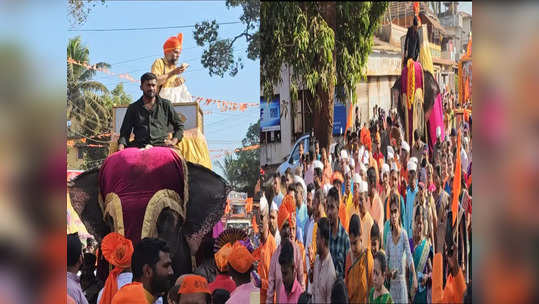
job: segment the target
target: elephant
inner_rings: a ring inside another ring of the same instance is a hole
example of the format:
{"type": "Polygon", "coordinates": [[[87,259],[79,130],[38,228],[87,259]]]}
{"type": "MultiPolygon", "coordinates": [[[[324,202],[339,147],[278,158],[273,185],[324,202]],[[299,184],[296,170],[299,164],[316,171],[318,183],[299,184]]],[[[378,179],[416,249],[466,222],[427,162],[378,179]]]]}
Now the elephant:
{"type": "MultiPolygon", "coordinates": [[[[430,116],[431,111],[437,97],[440,93],[440,89],[438,84],[433,75],[428,71],[424,71],[423,75],[424,77],[424,97],[423,108],[425,115],[425,120],[428,121],[430,116]]],[[[398,116],[401,121],[401,126],[404,126],[405,116],[405,110],[404,105],[401,101],[401,77],[398,77],[394,84],[392,88],[392,96],[398,96],[398,98],[393,98],[392,103],[392,108],[397,108],[398,116]]],[[[428,134],[422,134],[421,137],[426,141],[428,134]]]]}
{"type": "MultiPolygon", "coordinates": [[[[231,189],[229,185],[222,177],[205,167],[182,159],[182,163],[186,165],[187,181],[188,199],[185,205],[185,216],[181,216],[174,208],[165,207],[160,209],[153,228],[157,237],[166,241],[170,251],[174,271],[175,279],[180,275],[192,272],[194,267],[192,259],[196,254],[203,238],[212,232],[213,227],[223,216],[226,205],[227,196],[231,189]]],[[[114,221],[107,212],[105,217],[100,201],[100,192],[103,187],[102,175],[105,170],[109,176],[120,171],[117,166],[107,169],[107,161],[120,151],[109,156],[101,168],[95,168],[84,172],[68,183],[68,191],[73,207],[90,233],[100,242],[104,236],[115,229],[114,221]]],[[[139,162],[126,170],[132,175],[136,166],[142,167],[146,165],[139,162]]],[[[137,178],[144,179],[146,176],[129,176],[126,181],[135,183],[137,178]]],[[[161,183],[159,178],[152,177],[157,183],[161,183]]],[[[172,149],[160,147],[155,147],[150,149],[172,149]]],[[[130,238],[135,245],[138,239],[130,238]]],[[[155,163],[155,159],[149,162],[145,159],[146,163],[155,163]]],[[[175,183],[180,181],[171,181],[167,183],[175,183]]],[[[173,171],[176,165],[172,165],[173,171]]]]}

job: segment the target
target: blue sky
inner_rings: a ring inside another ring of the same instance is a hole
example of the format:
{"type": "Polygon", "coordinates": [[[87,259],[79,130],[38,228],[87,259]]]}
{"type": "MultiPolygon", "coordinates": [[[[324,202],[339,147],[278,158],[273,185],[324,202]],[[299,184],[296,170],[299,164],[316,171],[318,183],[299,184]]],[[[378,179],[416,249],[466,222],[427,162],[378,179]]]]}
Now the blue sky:
{"type": "MultiPolygon", "coordinates": [[[[241,56],[245,67],[234,77],[227,76],[223,78],[216,76],[210,77],[207,70],[202,67],[200,60],[204,48],[197,46],[192,34],[193,28],[151,30],[91,32],[71,30],[67,32],[67,38],[81,36],[82,42],[90,49],[90,63],[106,62],[112,65],[110,70],[116,73],[128,73],[137,80],[144,72],[149,71],[154,60],[162,56],[162,45],[168,37],[176,35],[180,32],[184,32],[184,42],[180,62],[188,62],[191,66],[184,74],[187,86],[192,95],[215,99],[239,102],[257,102],[259,98],[259,61],[252,61],[246,58],[245,50],[248,45],[241,39],[234,45],[236,57],[241,56]]],[[[98,4],[91,12],[85,24],[72,29],[123,28],[158,27],[190,25],[206,20],[217,20],[217,22],[237,22],[242,13],[241,8],[227,9],[224,1],[203,1],[199,2],[183,1],[109,1],[104,5],[98,4]]],[[[203,111],[213,111],[204,117],[206,137],[209,149],[233,149],[241,146],[241,141],[247,131],[249,125],[257,121],[259,114],[258,107],[251,107],[244,112],[235,111],[221,112],[214,106],[203,106],[203,111]]],[[[98,72],[94,79],[104,83],[110,90],[120,82],[124,82],[125,91],[135,100],[142,96],[138,84],[128,82],[117,77],[98,72]]],[[[240,33],[243,28],[243,24],[221,25],[219,35],[228,38],[240,33]]],[[[221,174],[217,168],[214,162],[214,170],[221,174]]],[[[219,153],[211,153],[212,157],[219,153]]]]}

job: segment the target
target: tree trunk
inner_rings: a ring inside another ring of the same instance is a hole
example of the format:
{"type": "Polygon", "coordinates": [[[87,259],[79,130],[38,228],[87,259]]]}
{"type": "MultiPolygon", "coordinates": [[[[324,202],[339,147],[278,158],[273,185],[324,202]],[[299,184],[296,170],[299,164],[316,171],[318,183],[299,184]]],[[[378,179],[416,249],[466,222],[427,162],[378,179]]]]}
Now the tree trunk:
{"type": "Polygon", "coordinates": [[[335,85],[334,83],[329,86],[329,90],[323,90],[320,84],[317,87],[317,92],[316,92],[319,104],[316,108],[315,115],[314,132],[316,137],[320,142],[320,148],[325,147],[329,154],[329,147],[333,140],[332,138],[334,119],[333,115],[334,99],[334,95],[335,85]]]}
{"type": "MultiPolygon", "coordinates": [[[[318,83],[316,93],[319,107],[315,107],[316,110],[314,128],[316,138],[320,140],[320,148],[325,147],[328,153],[330,152],[329,147],[333,140],[332,136],[334,120],[333,114],[335,90],[335,82],[331,80],[326,91],[318,83]]],[[[320,8],[320,13],[328,25],[333,31],[335,34],[336,26],[336,2],[319,2],[320,8]]],[[[336,74],[336,53],[334,48],[333,53],[333,64],[332,73],[336,74]]]]}

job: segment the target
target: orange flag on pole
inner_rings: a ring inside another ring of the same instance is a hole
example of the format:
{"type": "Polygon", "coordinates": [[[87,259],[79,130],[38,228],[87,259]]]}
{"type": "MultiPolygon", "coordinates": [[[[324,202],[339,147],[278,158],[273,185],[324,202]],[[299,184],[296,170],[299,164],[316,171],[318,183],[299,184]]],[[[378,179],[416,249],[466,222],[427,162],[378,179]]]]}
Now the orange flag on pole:
{"type": "Polygon", "coordinates": [[[245,206],[246,213],[250,213],[252,211],[253,203],[253,198],[247,198],[247,200],[245,206]]]}
{"type": "Polygon", "coordinates": [[[452,222],[454,226],[455,224],[458,213],[458,200],[461,189],[461,175],[462,171],[461,166],[461,159],[460,155],[461,147],[461,130],[459,129],[457,136],[457,146],[456,153],[455,172],[453,182],[453,186],[452,191],[453,195],[451,208],[452,212],[452,222]]]}
{"type": "Polygon", "coordinates": [[[255,216],[253,216],[251,222],[253,229],[254,233],[257,234],[259,233],[258,226],[257,222],[256,221],[255,216]]]}
{"type": "Polygon", "coordinates": [[[345,136],[347,133],[348,129],[352,127],[352,123],[353,109],[354,109],[353,104],[352,104],[349,109],[349,111],[346,124],[345,131],[345,136]]]}

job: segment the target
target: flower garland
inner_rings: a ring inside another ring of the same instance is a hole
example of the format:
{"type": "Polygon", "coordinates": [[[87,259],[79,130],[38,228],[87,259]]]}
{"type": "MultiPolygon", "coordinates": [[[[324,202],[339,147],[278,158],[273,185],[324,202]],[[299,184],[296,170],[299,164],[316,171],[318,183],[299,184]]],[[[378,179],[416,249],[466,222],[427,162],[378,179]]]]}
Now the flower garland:
{"type": "Polygon", "coordinates": [[[412,106],[414,100],[415,92],[415,68],[414,61],[410,58],[407,63],[407,98],[408,110],[410,110],[412,106]]]}

